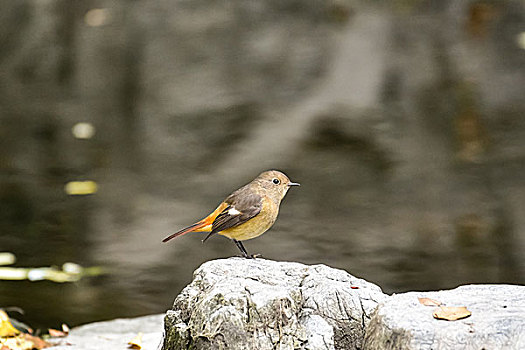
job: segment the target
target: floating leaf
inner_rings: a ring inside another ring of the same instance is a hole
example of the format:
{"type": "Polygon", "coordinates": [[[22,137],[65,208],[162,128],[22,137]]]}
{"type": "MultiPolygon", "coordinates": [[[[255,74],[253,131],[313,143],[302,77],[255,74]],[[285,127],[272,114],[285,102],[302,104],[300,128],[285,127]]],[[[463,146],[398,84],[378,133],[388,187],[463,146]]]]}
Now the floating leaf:
{"type": "Polygon", "coordinates": [[[67,262],[62,265],[62,269],[65,273],[72,274],[78,274],[82,273],[83,269],[83,267],[78,264],[70,262],[67,262]]]}
{"type": "Polygon", "coordinates": [[[27,279],[31,281],[39,281],[44,279],[59,283],[70,282],[74,282],[86,276],[97,276],[103,274],[104,270],[100,267],[95,266],[85,268],[77,264],[71,263],[64,263],[62,271],[55,267],[24,268],[8,267],[0,267],[0,280],[22,280],[27,279]]]}
{"type": "Polygon", "coordinates": [[[81,122],[74,125],[72,129],[72,132],[75,138],[80,139],[90,139],[95,133],[95,127],[90,123],[81,122]]]}
{"type": "Polygon", "coordinates": [[[452,321],[468,317],[472,314],[465,306],[459,307],[453,307],[441,306],[435,310],[434,309],[433,316],[434,318],[452,321]]]}
{"type": "Polygon", "coordinates": [[[138,350],[142,348],[142,341],[143,333],[139,332],[136,337],[135,337],[130,341],[128,343],[130,349],[136,349],[138,350]]]}
{"type": "Polygon", "coordinates": [[[20,331],[15,328],[14,327],[11,323],[7,314],[2,310],[0,310],[0,337],[11,337],[16,335],[20,333],[20,331]]]}
{"type": "Polygon", "coordinates": [[[97,192],[98,188],[98,186],[96,182],[92,181],[71,181],[66,184],[64,189],[67,194],[70,195],[87,195],[92,194],[97,192]]]}
{"type": "Polygon", "coordinates": [[[27,279],[28,275],[29,269],[25,268],[3,267],[0,267],[0,280],[22,280],[27,279]]]}
{"type": "Polygon", "coordinates": [[[418,297],[418,301],[423,305],[428,306],[438,306],[442,305],[442,303],[438,301],[429,298],[423,297],[418,297]]]}
{"type": "Polygon", "coordinates": [[[1,252],[0,255],[0,265],[10,265],[15,263],[16,259],[15,255],[11,253],[7,252],[1,252]]]}
{"type": "Polygon", "coordinates": [[[59,283],[70,282],[78,281],[81,277],[80,275],[76,274],[70,274],[52,267],[53,268],[49,268],[33,268],[29,270],[28,276],[28,280],[35,281],[44,280],[44,279],[59,283]]]}

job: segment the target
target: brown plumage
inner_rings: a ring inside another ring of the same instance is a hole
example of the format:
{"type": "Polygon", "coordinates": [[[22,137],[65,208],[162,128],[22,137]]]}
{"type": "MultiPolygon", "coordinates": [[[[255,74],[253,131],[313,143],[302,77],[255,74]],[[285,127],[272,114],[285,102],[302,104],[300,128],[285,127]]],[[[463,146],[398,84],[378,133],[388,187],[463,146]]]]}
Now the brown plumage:
{"type": "Polygon", "coordinates": [[[271,170],[262,173],[251,182],[232,193],[210,214],[201,220],[165,238],[163,243],[190,232],[209,232],[203,242],[216,233],[229,238],[237,245],[244,257],[250,258],[241,241],[255,238],[267,231],[274,223],[278,215],[280,203],[291,186],[298,186],[298,183],[291,182],[283,172],[271,170]]]}

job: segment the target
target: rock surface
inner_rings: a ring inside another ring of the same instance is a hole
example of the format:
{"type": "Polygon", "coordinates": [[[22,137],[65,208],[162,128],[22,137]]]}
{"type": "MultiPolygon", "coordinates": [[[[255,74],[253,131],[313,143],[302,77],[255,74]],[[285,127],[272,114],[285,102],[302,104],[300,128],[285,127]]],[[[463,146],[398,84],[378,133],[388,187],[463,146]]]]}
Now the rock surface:
{"type": "Polygon", "coordinates": [[[51,340],[56,346],[52,350],[128,349],[128,342],[143,332],[142,349],[158,349],[162,346],[163,350],[186,349],[258,349],[369,349],[373,350],[408,349],[525,349],[525,286],[513,285],[465,285],[452,290],[429,292],[411,292],[389,296],[385,295],[378,286],[352,276],[344,271],[321,265],[309,266],[291,262],[279,262],[260,259],[251,260],[238,258],[231,258],[206,262],[195,272],[193,281],[179,295],[166,315],[157,315],[93,323],[73,329],[68,337],[51,340]],[[437,320],[432,315],[437,306],[423,306],[417,298],[428,298],[447,306],[465,306],[472,313],[469,317],[454,321],[437,320]],[[164,316],[165,336],[163,340],[162,321],[164,316]]]}
{"type": "Polygon", "coordinates": [[[172,310],[168,311],[165,320],[166,335],[162,349],[259,349],[356,349],[361,347],[366,325],[378,303],[384,301],[387,297],[378,286],[352,276],[346,272],[321,265],[308,266],[297,263],[272,261],[261,259],[252,260],[236,258],[206,262],[195,272],[193,282],[184,289],[176,299],[172,310]]]}
{"type": "Polygon", "coordinates": [[[452,290],[432,292],[410,292],[392,296],[378,307],[368,325],[364,345],[365,349],[497,349],[525,349],[525,286],[507,285],[465,285],[452,290]],[[422,305],[418,300],[418,297],[430,298],[440,302],[447,306],[465,306],[473,314],[469,317],[454,322],[434,319],[432,313],[436,307],[422,305]]]}
{"type": "Polygon", "coordinates": [[[142,350],[158,349],[162,340],[162,319],[164,315],[160,314],[128,319],[117,319],[110,321],[98,322],[89,324],[72,329],[67,337],[54,339],[50,342],[57,345],[47,349],[54,350],[99,350],[103,349],[120,350],[129,349],[128,342],[137,336],[139,332],[143,333],[142,340],[142,350]]]}

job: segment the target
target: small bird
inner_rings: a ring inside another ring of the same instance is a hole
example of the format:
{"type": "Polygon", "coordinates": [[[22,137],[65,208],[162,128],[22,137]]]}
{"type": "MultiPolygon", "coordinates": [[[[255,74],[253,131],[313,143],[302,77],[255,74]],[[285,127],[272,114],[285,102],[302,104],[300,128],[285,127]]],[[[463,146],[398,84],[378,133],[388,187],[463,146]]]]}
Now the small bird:
{"type": "Polygon", "coordinates": [[[248,254],[241,241],[248,240],[259,236],[268,230],[273,225],[277,218],[281,201],[291,186],[300,186],[300,184],[293,182],[282,172],[275,170],[270,170],[262,173],[251,182],[232,193],[210,214],[203,219],[163,239],[164,243],[174,238],[190,232],[209,232],[207,236],[203,239],[203,243],[214,234],[219,234],[231,239],[237,246],[245,258],[253,258],[257,256],[248,254]]]}

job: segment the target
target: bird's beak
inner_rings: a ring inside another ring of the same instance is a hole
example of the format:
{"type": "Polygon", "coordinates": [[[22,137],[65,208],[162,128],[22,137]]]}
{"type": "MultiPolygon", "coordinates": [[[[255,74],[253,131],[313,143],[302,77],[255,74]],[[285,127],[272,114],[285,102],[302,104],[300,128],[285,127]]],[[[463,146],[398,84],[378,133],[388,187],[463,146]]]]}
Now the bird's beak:
{"type": "Polygon", "coordinates": [[[289,182],[288,185],[289,186],[300,186],[300,184],[298,183],[293,182],[289,182]]]}

